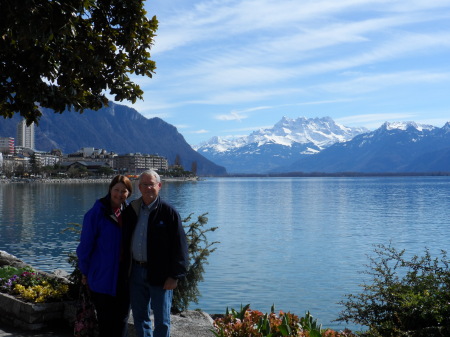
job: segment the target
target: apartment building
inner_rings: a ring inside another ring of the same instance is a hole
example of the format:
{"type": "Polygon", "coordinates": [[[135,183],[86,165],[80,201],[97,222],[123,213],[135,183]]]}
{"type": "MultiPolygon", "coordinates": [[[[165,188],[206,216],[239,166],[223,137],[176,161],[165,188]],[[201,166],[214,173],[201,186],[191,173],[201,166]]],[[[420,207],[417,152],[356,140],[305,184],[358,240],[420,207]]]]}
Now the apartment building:
{"type": "Polygon", "coordinates": [[[13,155],[14,153],[14,145],[15,145],[13,137],[0,137],[0,153],[4,154],[5,155],[13,155]]]}
{"type": "Polygon", "coordinates": [[[59,163],[61,158],[59,156],[44,152],[34,152],[32,156],[33,163],[34,163],[36,167],[40,167],[53,166],[59,163]]]}
{"type": "Polygon", "coordinates": [[[145,154],[137,153],[128,153],[130,154],[119,155],[114,158],[113,167],[116,170],[121,173],[135,174],[139,174],[148,169],[153,169],[157,171],[164,171],[168,169],[168,161],[166,158],[156,155],[145,154]]]}
{"type": "Polygon", "coordinates": [[[106,164],[110,167],[113,167],[113,161],[117,154],[113,152],[109,152],[104,149],[96,149],[92,147],[84,147],[74,153],[69,154],[65,157],[64,161],[73,161],[71,162],[79,161],[102,162],[106,164]]]}

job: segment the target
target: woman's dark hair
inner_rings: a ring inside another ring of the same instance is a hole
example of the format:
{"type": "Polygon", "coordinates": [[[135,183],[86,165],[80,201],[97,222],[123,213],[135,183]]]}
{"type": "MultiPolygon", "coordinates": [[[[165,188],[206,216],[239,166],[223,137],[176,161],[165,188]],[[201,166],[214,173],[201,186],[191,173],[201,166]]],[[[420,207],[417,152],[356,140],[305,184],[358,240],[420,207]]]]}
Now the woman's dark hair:
{"type": "Polygon", "coordinates": [[[110,194],[112,188],[118,183],[123,183],[126,187],[129,193],[128,197],[130,197],[132,193],[132,184],[128,177],[127,177],[123,175],[116,175],[112,180],[109,186],[109,188],[108,190],[110,194]]]}

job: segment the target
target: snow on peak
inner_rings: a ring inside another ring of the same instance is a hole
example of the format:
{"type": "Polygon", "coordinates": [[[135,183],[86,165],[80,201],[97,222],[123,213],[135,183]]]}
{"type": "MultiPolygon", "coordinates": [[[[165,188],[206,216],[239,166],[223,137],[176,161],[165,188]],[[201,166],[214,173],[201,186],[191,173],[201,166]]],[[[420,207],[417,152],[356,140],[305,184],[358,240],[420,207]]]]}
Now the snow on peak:
{"type": "Polygon", "coordinates": [[[246,140],[247,136],[241,137],[229,137],[229,138],[214,136],[207,141],[200,143],[192,148],[197,151],[200,149],[203,151],[221,152],[225,152],[233,148],[238,148],[244,146],[247,142],[246,140]]]}
{"type": "Polygon", "coordinates": [[[450,121],[446,123],[443,127],[444,130],[449,131],[450,131],[450,121]]]}
{"type": "Polygon", "coordinates": [[[301,117],[294,119],[284,117],[270,129],[261,130],[252,134],[253,138],[259,138],[263,136],[266,140],[283,145],[290,146],[294,143],[312,143],[321,148],[326,147],[334,143],[349,140],[359,133],[366,132],[366,129],[363,130],[354,128],[349,128],[336,123],[329,117],[317,118],[309,118],[301,117]]]}
{"type": "Polygon", "coordinates": [[[306,144],[311,143],[322,149],[337,142],[343,142],[351,139],[356,135],[369,131],[364,128],[352,128],[343,126],[334,122],[330,117],[316,118],[312,118],[308,119],[303,117],[292,119],[285,116],[271,128],[263,129],[253,132],[249,135],[235,138],[227,139],[219,137],[214,137],[207,141],[193,148],[197,150],[207,151],[224,152],[242,147],[249,144],[255,144],[259,147],[269,143],[287,146],[291,146],[295,143],[306,144]]]}
{"type": "Polygon", "coordinates": [[[396,129],[405,131],[409,128],[413,128],[419,131],[430,130],[434,129],[435,127],[431,125],[419,124],[415,122],[411,121],[397,121],[395,122],[385,122],[383,126],[387,130],[392,130],[396,129]]]}

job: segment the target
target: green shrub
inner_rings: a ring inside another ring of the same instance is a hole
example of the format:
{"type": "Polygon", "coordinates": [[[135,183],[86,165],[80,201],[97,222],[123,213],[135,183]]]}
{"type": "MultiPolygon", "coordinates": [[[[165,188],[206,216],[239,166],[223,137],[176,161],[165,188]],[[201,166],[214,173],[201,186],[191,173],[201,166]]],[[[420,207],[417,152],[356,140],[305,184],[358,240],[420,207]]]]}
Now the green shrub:
{"type": "Polygon", "coordinates": [[[449,261],[445,251],[441,251],[441,258],[432,258],[427,248],[423,257],[414,256],[409,260],[404,258],[405,250],[398,251],[391,246],[377,245],[374,250],[377,256],[370,258],[369,270],[361,272],[372,277],[372,282],[361,285],[363,291],[359,294],[352,294],[346,295],[346,300],[339,303],[345,306],[337,321],[353,322],[368,328],[361,336],[381,337],[420,336],[450,336],[450,278],[449,261]]]}
{"type": "Polygon", "coordinates": [[[0,285],[4,283],[9,279],[15,275],[21,274],[24,272],[31,272],[35,271],[30,267],[27,267],[19,268],[11,266],[6,265],[1,267],[0,268],[0,285]]]}

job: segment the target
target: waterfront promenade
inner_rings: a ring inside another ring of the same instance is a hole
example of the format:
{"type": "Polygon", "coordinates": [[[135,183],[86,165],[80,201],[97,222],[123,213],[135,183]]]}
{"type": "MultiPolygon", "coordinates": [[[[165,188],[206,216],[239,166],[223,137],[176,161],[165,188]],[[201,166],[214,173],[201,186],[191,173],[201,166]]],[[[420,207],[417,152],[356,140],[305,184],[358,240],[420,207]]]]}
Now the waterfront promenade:
{"type": "MultiPolygon", "coordinates": [[[[109,177],[93,178],[0,178],[0,183],[109,183],[114,176],[109,177]]],[[[169,177],[161,176],[161,182],[179,182],[198,181],[200,177],[169,177]]],[[[138,178],[133,178],[130,180],[135,180],[138,178]]]]}
{"type": "MultiPolygon", "coordinates": [[[[206,313],[198,311],[187,311],[177,315],[171,315],[171,337],[213,337],[214,335],[212,331],[213,327],[213,321],[210,315],[206,313]]],[[[69,337],[73,336],[73,329],[66,323],[59,325],[53,325],[42,330],[34,331],[30,331],[13,327],[0,323],[0,337],[69,337]]],[[[134,337],[136,336],[132,319],[130,316],[128,337],[134,337]]]]}

